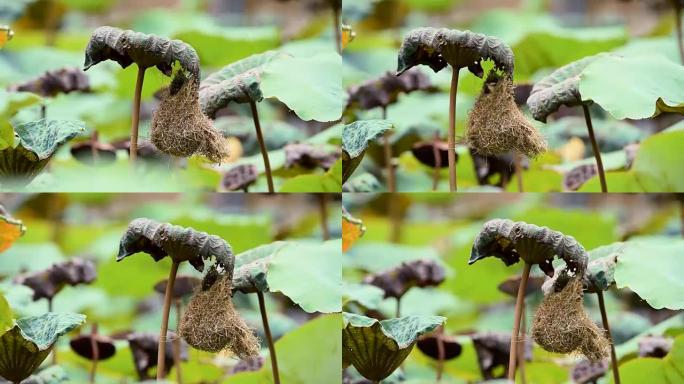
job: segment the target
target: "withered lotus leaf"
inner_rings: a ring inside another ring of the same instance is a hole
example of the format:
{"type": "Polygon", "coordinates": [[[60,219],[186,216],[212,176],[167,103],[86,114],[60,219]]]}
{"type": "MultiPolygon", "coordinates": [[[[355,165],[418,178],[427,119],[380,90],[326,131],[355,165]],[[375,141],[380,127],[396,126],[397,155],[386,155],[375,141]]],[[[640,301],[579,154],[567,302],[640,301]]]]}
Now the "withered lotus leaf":
{"type": "Polygon", "coordinates": [[[343,361],[350,363],[357,369],[359,373],[369,380],[378,381],[385,379],[396,370],[410,353],[418,338],[422,335],[433,331],[445,322],[446,318],[439,316],[409,316],[379,321],[375,319],[350,313],[343,313],[344,326],[342,339],[343,343],[343,361]]]}
{"type": "Polygon", "coordinates": [[[584,359],[574,366],[571,372],[571,377],[574,383],[579,384],[588,384],[597,382],[599,378],[603,377],[609,368],[609,364],[608,360],[592,361],[584,359]]]}
{"type": "MultiPolygon", "coordinates": [[[[193,293],[193,291],[201,284],[201,279],[192,276],[188,276],[178,275],[175,280],[172,293],[172,298],[179,299],[193,293]]],[[[168,278],[160,281],[154,285],[154,290],[161,294],[165,294],[166,289],[168,281],[168,278]]]]}
{"type": "Polygon", "coordinates": [[[177,62],[197,79],[199,79],[200,73],[199,59],[195,50],[189,45],[179,40],[172,40],[154,35],[148,35],[143,33],[106,26],[98,28],[92,33],[85,52],[84,71],[105,60],[112,60],[118,63],[123,69],[135,62],[140,68],[156,67],[167,76],[171,76],[173,69],[173,64],[177,62]]]}
{"type": "Polygon", "coordinates": [[[234,257],[231,246],[220,237],[195,230],[191,228],[186,228],[145,218],[139,218],[130,222],[127,230],[121,238],[117,260],[120,261],[129,256],[139,252],[148,253],[156,262],[168,256],[176,263],[187,261],[199,272],[203,272],[205,263],[215,258],[215,262],[211,267],[203,281],[205,288],[213,284],[218,275],[226,275],[228,279],[232,280],[234,264],[234,257]]]}
{"type": "Polygon", "coordinates": [[[438,343],[442,343],[444,350],[443,360],[451,360],[461,355],[462,347],[460,343],[453,337],[442,334],[432,334],[423,336],[417,341],[417,348],[426,355],[436,360],[440,359],[439,352],[439,348],[438,343]]]}
{"type": "Polygon", "coordinates": [[[413,67],[420,64],[428,65],[433,71],[438,72],[448,64],[457,69],[467,67],[475,76],[482,77],[484,72],[480,61],[490,59],[495,63],[496,68],[505,72],[512,77],[514,66],[514,56],[510,47],[501,40],[495,37],[469,31],[464,31],[441,28],[424,27],[412,30],[405,36],[399,52],[397,73],[400,74],[413,67]]]}
{"type": "Polygon", "coordinates": [[[256,181],[258,177],[258,172],[256,166],[252,164],[240,164],[225,172],[222,178],[222,184],[225,189],[229,191],[233,191],[241,189],[246,189],[256,181]]]}
{"type": "Polygon", "coordinates": [[[364,283],[376,286],[384,290],[386,297],[401,298],[411,287],[423,287],[436,286],[442,283],[445,278],[445,271],[443,267],[434,260],[427,259],[423,260],[417,260],[409,262],[405,262],[396,267],[367,276],[364,280],[364,283]]]}
{"type": "Polygon", "coordinates": [[[81,335],[75,338],[70,341],[70,346],[73,351],[80,356],[90,360],[94,360],[94,355],[92,347],[93,338],[97,346],[98,356],[98,361],[108,359],[116,353],[116,348],[113,342],[109,337],[102,335],[94,335],[88,334],[86,335],[81,335]]]}
{"type": "Polygon", "coordinates": [[[588,255],[584,248],[571,236],[567,236],[557,231],[523,222],[516,222],[506,219],[494,219],[485,223],[482,229],[475,239],[468,264],[471,264],[486,257],[493,256],[500,259],[508,266],[516,263],[522,258],[526,263],[537,264],[547,276],[554,276],[554,271],[552,260],[556,256],[564,260],[571,275],[583,274],[587,267],[588,255]]]}
{"type": "Polygon", "coordinates": [[[61,93],[82,92],[90,92],[90,84],[88,76],[79,68],[62,68],[46,72],[40,76],[18,84],[12,85],[9,90],[24,92],[31,92],[46,97],[53,97],[61,93]]]}
{"type": "Polygon", "coordinates": [[[287,145],[284,147],[285,157],[285,168],[291,168],[297,165],[306,169],[314,169],[318,167],[327,170],[333,166],[336,161],[340,158],[342,154],[339,148],[330,150],[322,146],[317,146],[305,143],[293,143],[287,145]]]}
{"type": "Polygon", "coordinates": [[[0,252],[2,252],[9,248],[15,241],[25,233],[26,228],[20,220],[13,218],[7,210],[0,204],[0,252]]]}
{"type": "MultiPolygon", "coordinates": [[[[484,378],[488,380],[491,379],[506,377],[506,373],[508,369],[511,335],[504,333],[478,333],[471,336],[476,352],[480,369],[484,378]]],[[[524,345],[524,355],[526,360],[532,359],[532,342],[526,338],[524,345]]]]}
{"type": "Polygon", "coordinates": [[[33,300],[38,300],[42,298],[51,299],[67,285],[73,286],[81,284],[88,284],[94,281],[97,277],[95,266],[92,261],[79,258],[70,259],[72,260],[54,264],[46,270],[34,272],[29,274],[18,276],[14,281],[29,287],[34,291],[33,300]]]}
{"type": "Polygon", "coordinates": [[[366,228],[361,220],[353,217],[343,206],[342,223],[342,234],[343,252],[348,251],[357,240],[362,237],[366,230],[366,228]]]}
{"type": "Polygon", "coordinates": [[[367,81],[359,85],[354,86],[349,89],[349,97],[348,104],[351,106],[357,106],[365,110],[377,107],[385,107],[397,101],[400,94],[421,90],[427,90],[432,88],[429,78],[417,68],[413,68],[398,76],[388,72],[381,76],[367,81]]]}
{"type": "Polygon", "coordinates": [[[670,351],[674,343],[674,339],[669,337],[659,336],[645,336],[640,339],[638,343],[639,355],[641,357],[647,357],[662,358],[666,356],[670,351]]]}
{"type": "MultiPolygon", "coordinates": [[[[127,337],[132,354],[136,371],[141,381],[154,378],[149,372],[152,368],[157,366],[159,337],[157,334],[151,333],[133,333],[127,337]]],[[[174,360],[173,343],[165,343],[165,367],[166,371],[164,375],[168,374],[174,364],[174,360]]],[[[188,358],[187,345],[181,341],[180,360],[186,362],[188,358]]],[[[178,337],[175,333],[169,332],[166,338],[171,339],[178,337]]]]}
{"type": "MultiPolygon", "coordinates": [[[[522,279],[521,275],[516,275],[508,278],[498,285],[498,290],[509,295],[509,296],[516,297],[518,292],[519,286],[522,279]]],[[[544,282],[544,276],[529,276],[527,284],[525,291],[525,296],[529,295],[540,290],[544,282]]]]}

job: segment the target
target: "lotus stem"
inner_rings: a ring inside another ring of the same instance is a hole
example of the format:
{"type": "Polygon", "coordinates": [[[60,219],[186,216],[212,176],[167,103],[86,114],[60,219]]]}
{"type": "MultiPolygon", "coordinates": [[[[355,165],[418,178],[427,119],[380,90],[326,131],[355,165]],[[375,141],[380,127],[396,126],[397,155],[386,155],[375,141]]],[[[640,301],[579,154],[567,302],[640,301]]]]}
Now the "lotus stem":
{"type": "MultiPolygon", "coordinates": [[[[174,339],[174,363],[176,370],[176,380],[178,384],[182,384],[181,359],[181,340],[179,336],[174,339]]],[[[177,321],[176,325],[177,333],[180,328],[180,321],[182,313],[182,304],[180,299],[175,299],[175,308],[177,321]]]]}
{"type": "Polygon", "coordinates": [[[268,344],[273,376],[274,384],[280,384],[280,380],[277,360],[276,353],[268,321],[267,312],[265,306],[263,293],[258,290],[257,295],[265,334],[268,344]]]}
{"type": "Polygon", "coordinates": [[[138,70],[134,97],[132,119],[130,146],[130,163],[135,164],[137,157],[138,140],[139,126],[140,108],[142,87],[146,68],[138,67],[138,70]]]}
{"type": "Polygon", "coordinates": [[[395,194],[387,194],[388,213],[391,227],[390,236],[390,242],[395,243],[399,243],[401,236],[401,229],[403,218],[402,216],[398,198],[399,195],[395,194]]]}
{"type": "Polygon", "coordinates": [[[603,293],[600,289],[596,293],[598,297],[599,305],[600,310],[602,319],[603,326],[606,331],[608,339],[610,343],[611,363],[613,374],[613,380],[615,384],[620,384],[620,379],[617,359],[613,339],[611,333],[604,301],[603,293]]]}
{"type": "Polygon", "coordinates": [[[593,126],[590,113],[587,105],[583,104],[582,106],[587,127],[589,135],[597,165],[601,187],[603,193],[608,193],[607,185],[600,151],[594,133],[593,126]]]}
{"type": "Polygon", "coordinates": [[[165,345],[167,338],[168,325],[169,315],[172,298],[172,294],[179,263],[174,261],[172,264],[167,283],[164,300],[161,327],[159,338],[157,368],[157,381],[163,379],[165,372],[165,345]]]}
{"type": "Polygon", "coordinates": [[[439,139],[439,132],[435,132],[434,140],[433,145],[433,152],[435,163],[433,174],[433,183],[432,190],[437,192],[440,176],[441,163],[442,161],[439,149],[437,146],[439,139]]]}
{"type": "Polygon", "coordinates": [[[325,193],[319,193],[318,195],[320,215],[321,217],[321,227],[323,240],[328,241],[330,238],[330,232],[328,227],[327,196],[325,193]]]}
{"type": "Polygon", "coordinates": [[[681,18],[682,8],[679,0],[672,0],[675,12],[675,19],[677,38],[678,45],[681,63],[684,64],[684,44],[682,40],[682,25],[681,18]]]}
{"type": "Polygon", "coordinates": [[[96,382],[95,377],[96,379],[96,372],[97,366],[99,359],[99,350],[96,338],[98,330],[97,329],[97,322],[92,327],[91,332],[91,336],[90,341],[92,353],[92,362],[89,381],[91,384],[96,382]]]}
{"type": "Polygon", "coordinates": [[[516,363],[516,359],[518,352],[518,339],[522,315],[522,311],[524,306],[524,300],[526,288],[531,268],[531,263],[525,263],[521,281],[518,290],[514,316],[514,325],[510,343],[509,356],[508,380],[515,381],[516,363]]]}
{"type": "Polygon", "coordinates": [[[97,146],[99,141],[99,138],[98,131],[94,129],[91,135],[91,153],[93,161],[93,164],[96,164],[99,160],[99,155],[97,146]]]}
{"type": "Polygon", "coordinates": [[[456,157],[455,151],[456,145],[456,100],[458,84],[458,78],[460,69],[456,68],[452,68],[452,75],[450,93],[449,118],[448,151],[449,177],[450,191],[452,192],[457,191],[456,157]]]}
{"type": "Polygon", "coordinates": [[[340,10],[333,1],[332,7],[333,15],[333,26],[335,42],[336,48],[338,53],[342,55],[342,41],[341,28],[340,24],[341,24],[340,10]]]}
{"type": "Polygon", "coordinates": [[[269,193],[274,193],[274,189],[269,159],[267,150],[261,129],[257,108],[255,102],[251,101],[250,104],[252,114],[257,137],[263,159],[264,166],[267,179],[269,193]]]}
{"type": "Polygon", "coordinates": [[[396,318],[400,318],[401,316],[401,298],[397,297],[396,302],[397,300],[396,307],[396,311],[395,316],[396,318]]]}
{"type": "Polygon", "coordinates": [[[514,153],[514,164],[517,182],[518,190],[518,192],[522,192],[524,191],[523,186],[522,163],[521,155],[518,153],[514,153]]]}
{"type": "Polygon", "coordinates": [[[440,327],[438,334],[437,341],[438,355],[438,361],[436,379],[437,382],[441,382],[442,377],[443,373],[443,368],[444,364],[445,354],[443,339],[443,327],[440,327]]]}
{"type": "MultiPolygon", "coordinates": [[[[53,348],[51,354],[52,354],[51,361],[52,365],[57,365],[57,348],[53,348]]],[[[53,312],[53,298],[47,298],[47,300],[48,312],[53,312]]]]}
{"type": "MultiPolygon", "coordinates": [[[[388,131],[383,134],[383,139],[384,159],[386,168],[387,178],[387,186],[390,193],[396,192],[396,185],[394,168],[392,163],[393,158],[392,149],[389,138],[390,132],[388,131]]],[[[383,120],[387,120],[387,106],[382,106],[382,116],[383,120]]]]}
{"type": "Polygon", "coordinates": [[[679,194],[681,195],[677,195],[679,201],[680,215],[680,231],[683,238],[684,238],[684,195],[679,194]]]}
{"type": "Polygon", "coordinates": [[[521,339],[518,345],[518,362],[520,375],[522,384],[526,384],[525,365],[525,351],[526,329],[526,306],[525,299],[523,299],[521,313],[521,339]]]}
{"type": "Polygon", "coordinates": [[[40,113],[41,119],[45,119],[46,117],[46,111],[47,107],[44,101],[42,104],[41,102],[41,108],[40,113]]]}

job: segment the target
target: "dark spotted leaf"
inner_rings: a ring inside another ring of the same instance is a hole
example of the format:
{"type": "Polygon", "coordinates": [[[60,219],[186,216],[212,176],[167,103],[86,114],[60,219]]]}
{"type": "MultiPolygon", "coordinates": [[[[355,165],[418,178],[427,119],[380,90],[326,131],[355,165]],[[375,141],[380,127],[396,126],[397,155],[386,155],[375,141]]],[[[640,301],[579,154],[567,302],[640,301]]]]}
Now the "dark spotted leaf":
{"type": "Polygon", "coordinates": [[[247,191],[247,188],[257,180],[258,176],[258,172],[256,166],[252,164],[241,164],[232,168],[225,173],[222,178],[222,185],[226,190],[231,191],[242,190],[247,191]]]}
{"type": "Polygon", "coordinates": [[[341,152],[338,147],[329,147],[304,143],[295,143],[284,146],[285,156],[285,168],[290,168],[297,166],[307,169],[314,169],[319,167],[325,170],[330,169],[341,156],[341,152]]]}
{"type": "Polygon", "coordinates": [[[393,297],[399,299],[410,289],[414,287],[424,287],[437,286],[445,280],[445,271],[443,267],[434,260],[426,259],[408,262],[404,262],[398,266],[393,268],[369,275],[364,279],[364,283],[373,285],[382,289],[385,293],[385,297],[393,297]]]}
{"type": "Polygon", "coordinates": [[[163,73],[169,77],[172,73],[174,62],[179,62],[182,67],[196,78],[200,78],[200,66],[197,54],[191,46],[179,40],[172,40],[154,35],[148,35],[143,33],[106,26],[97,28],[92,34],[85,52],[84,71],[105,60],[115,60],[123,69],[135,62],[140,68],[156,67],[163,73]]]}
{"type": "Polygon", "coordinates": [[[564,260],[571,274],[584,273],[588,260],[587,252],[574,238],[552,230],[546,227],[541,227],[523,222],[516,222],[506,219],[495,219],[486,222],[474,242],[471,252],[471,256],[468,263],[471,264],[486,257],[493,256],[500,259],[507,265],[515,264],[522,258],[526,263],[536,264],[549,276],[554,276],[554,269],[552,265],[554,255],[564,260]]]}
{"type": "Polygon", "coordinates": [[[82,92],[90,92],[90,84],[88,76],[79,68],[62,68],[56,70],[48,71],[40,76],[19,84],[16,84],[10,87],[10,91],[29,92],[34,93],[44,97],[53,97],[61,93],[82,92]]]}
{"type": "MultiPolygon", "coordinates": [[[[132,333],[127,338],[133,356],[135,368],[140,380],[154,379],[150,372],[151,369],[156,367],[157,363],[159,340],[158,334],[154,333],[132,333]]],[[[174,353],[173,349],[174,343],[165,343],[165,365],[166,373],[171,370],[174,364],[174,353]]],[[[187,345],[181,341],[181,346],[180,357],[181,361],[188,361],[188,356],[187,345]]],[[[175,333],[169,332],[167,338],[172,339],[178,337],[175,333]]]]}
{"type": "Polygon", "coordinates": [[[419,90],[426,90],[432,88],[429,78],[422,72],[416,68],[407,71],[400,76],[397,76],[389,72],[377,78],[371,79],[359,85],[350,87],[348,104],[353,107],[358,107],[365,110],[377,107],[385,107],[396,102],[400,94],[404,93],[408,93],[419,90]]]}
{"type": "Polygon", "coordinates": [[[489,59],[494,62],[496,68],[505,72],[512,76],[514,68],[514,56],[511,48],[500,39],[475,32],[425,27],[412,30],[405,36],[399,52],[397,73],[400,74],[414,66],[421,64],[427,65],[437,73],[448,64],[457,70],[466,67],[474,74],[479,77],[483,76],[484,72],[480,61],[489,59]]]}

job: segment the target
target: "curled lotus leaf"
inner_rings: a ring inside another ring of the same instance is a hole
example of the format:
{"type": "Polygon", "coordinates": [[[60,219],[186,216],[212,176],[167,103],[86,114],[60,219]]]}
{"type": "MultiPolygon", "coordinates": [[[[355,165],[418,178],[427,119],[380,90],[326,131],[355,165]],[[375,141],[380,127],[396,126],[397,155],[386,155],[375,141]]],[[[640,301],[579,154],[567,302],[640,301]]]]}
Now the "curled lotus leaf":
{"type": "Polygon", "coordinates": [[[118,255],[116,261],[120,261],[133,254],[140,252],[148,253],[156,262],[168,256],[176,263],[187,261],[199,272],[204,272],[204,263],[215,259],[203,282],[203,290],[214,284],[218,275],[226,274],[229,280],[233,279],[234,257],[231,246],[220,237],[193,229],[160,222],[145,218],[139,218],[130,222],[127,230],[121,238],[118,255]]]}
{"type": "Polygon", "coordinates": [[[37,300],[42,298],[51,299],[67,285],[74,286],[80,284],[88,284],[94,281],[97,276],[95,266],[91,261],[78,258],[74,258],[64,262],[54,264],[48,269],[19,276],[14,282],[30,287],[33,291],[33,300],[37,300]]]}
{"type": "Polygon", "coordinates": [[[388,72],[379,77],[371,79],[359,85],[351,87],[348,92],[349,94],[348,105],[357,106],[365,110],[371,109],[377,107],[385,107],[396,102],[400,94],[421,90],[427,90],[432,88],[429,77],[417,68],[414,68],[405,72],[400,77],[388,72]]]}
{"type": "Polygon", "coordinates": [[[527,104],[534,119],[545,123],[549,114],[555,113],[562,105],[572,107],[582,105],[583,101],[579,89],[580,76],[583,70],[590,64],[605,54],[592,55],[568,64],[557,69],[534,85],[527,101],[527,104]]]}
{"type": "Polygon", "coordinates": [[[402,263],[398,266],[393,268],[369,275],[364,279],[364,283],[373,285],[382,289],[385,293],[385,297],[393,297],[399,299],[410,289],[414,287],[424,287],[437,286],[445,280],[445,271],[443,267],[434,260],[426,259],[422,259],[402,263]]]}
{"type": "Polygon", "coordinates": [[[343,182],[345,182],[359,165],[368,146],[372,141],[380,137],[390,130],[394,128],[393,124],[386,120],[359,120],[343,127],[342,139],[343,159],[343,182]]]}
{"type": "Polygon", "coordinates": [[[0,336],[0,376],[12,382],[20,382],[30,376],[40,365],[50,352],[55,343],[60,336],[72,330],[85,322],[85,316],[80,314],[66,313],[46,313],[39,316],[28,317],[17,320],[12,328],[0,336]]]}
{"type": "Polygon", "coordinates": [[[397,369],[410,353],[420,336],[434,331],[437,327],[445,323],[446,318],[439,316],[409,316],[379,321],[375,319],[350,313],[343,313],[344,325],[342,340],[343,344],[343,361],[350,363],[367,379],[377,381],[385,379],[397,369]],[[376,356],[383,356],[382,362],[378,360],[376,356]]]}
{"type": "Polygon", "coordinates": [[[20,383],[23,384],[55,384],[70,381],[66,371],[62,367],[54,365],[44,369],[37,373],[32,375],[20,383]]]}
{"type": "Polygon", "coordinates": [[[109,359],[116,354],[116,347],[112,339],[106,336],[98,334],[84,334],[70,340],[70,348],[78,355],[92,361],[95,359],[93,345],[93,343],[96,344],[97,355],[97,361],[109,359]]]}
{"type": "Polygon", "coordinates": [[[219,110],[231,103],[242,103],[259,102],[264,98],[261,89],[261,74],[265,65],[278,58],[288,56],[280,51],[268,51],[263,53],[253,55],[230,64],[210,75],[200,83],[199,98],[202,111],[209,117],[213,118],[219,110]]]}
{"type": "Polygon", "coordinates": [[[481,60],[492,60],[495,64],[495,68],[505,72],[512,78],[514,67],[514,56],[510,47],[500,39],[475,32],[455,30],[444,28],[436,28],[426,27],[412,30],[405,36],[399,52],[397,73],[400,74],[416,65],[423,64],[427,65],[437,73],[448,64],[457,69],[466,67],[474,74],[479,77],[483,77],[484,71],[481,65],[481,60]]]}
{"type": "Polygon", "coordinates": [[[583,274],[587,267],[588,255],[584,248],[571,236],[567,236],[557,231],[523,222],[516,222],[506,219],[494,219],[485,223],[482,229],[475,239],[468,264],[472,264],[481,259],[491,256],[501,259],[507,266],[517,263],[521,258],[528,264],[538,264],[541,270],[549,277],[554,276],[554,269],[552,263],[554,256],[564,260],[571,275],[583,274]]]}
{"type": "Polygon", "coordinates": [[[85,52],[84,71],[105,60],[115,60],[123,69],[135,62],[140,68],[156,67],[167,76],[172,76],[174,62],[178,62],[184,69],[192,74],[198,80],[200,76],[199,58],[195,50],[189,45],[179,40],[171,40],[166,38],[108,26],[98,27],[92,34],[85,52]]]}
{"type": "Polygon", "coordinates": [[[79,68],[62,68],[57,70],[47,71],[42,75],[19,84],[12,85],[9,89],[12,91],[29,92],[37,94],[43,97],[53,97],[61,93],[82,92],[90,92],[90,84],[88,76],[79,68]]]}

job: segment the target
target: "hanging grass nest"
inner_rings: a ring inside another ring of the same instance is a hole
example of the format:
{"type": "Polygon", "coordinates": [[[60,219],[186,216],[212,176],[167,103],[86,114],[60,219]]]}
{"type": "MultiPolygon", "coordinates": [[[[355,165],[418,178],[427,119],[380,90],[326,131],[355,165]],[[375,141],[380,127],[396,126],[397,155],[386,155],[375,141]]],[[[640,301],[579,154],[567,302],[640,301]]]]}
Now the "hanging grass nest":
{"type": "Polygon", "coordinates": [[[180,157],[188,157],[194,154],[199,154],[204,156],[214,163],[219,163],[229,156],[228,147],[221,133],[214,128],[210,119],[203,114],[200,107],[198,89],[199,85],[198,80],[195,76],[187,74],[181,69],[174,77],[169,87],[161,92],[161,102],[158,108],[153,114],[151,132],[151,141],[161,152],[180,157]]]}
{"type": "Polygon", "coordinates": [[[531,157],[535,157],[547,150],[546,142],[536,129],[519,110],[514,99],[512,79],[507,75],[499,75],[493,70],[488,76],[483,86],[482,91],[468,117],[466,140],[468,145],[480,154],[488,156],[499,155],[509,152],[515,152],[531,157]]]}
{"type": "Polygon", "coordinates": [[[609,356],[610,344],[604,333],[589,317],[585,312],[582,305],[583,295],[582,277],[573,276],[560,291],[553,291],[546,295],[535,313],[532,325],[532,334],[534,341],[548,351],[559,353],[568,353],[579,352],[591,361],[601,360],[609,356]]]}
{"type": "Polygon", "coordinates": [[[234,307],[232,301],[232,274],[226,274],[218,279],[209,287],[201,287],[196,290],[189,303],[180,323],[180,334],[187,343],[197,349],[212,352],[217,352],[228,349],[241,359],[258,356],[260,347],[259,341],[252,330],[241,317],[234,307]]]}

